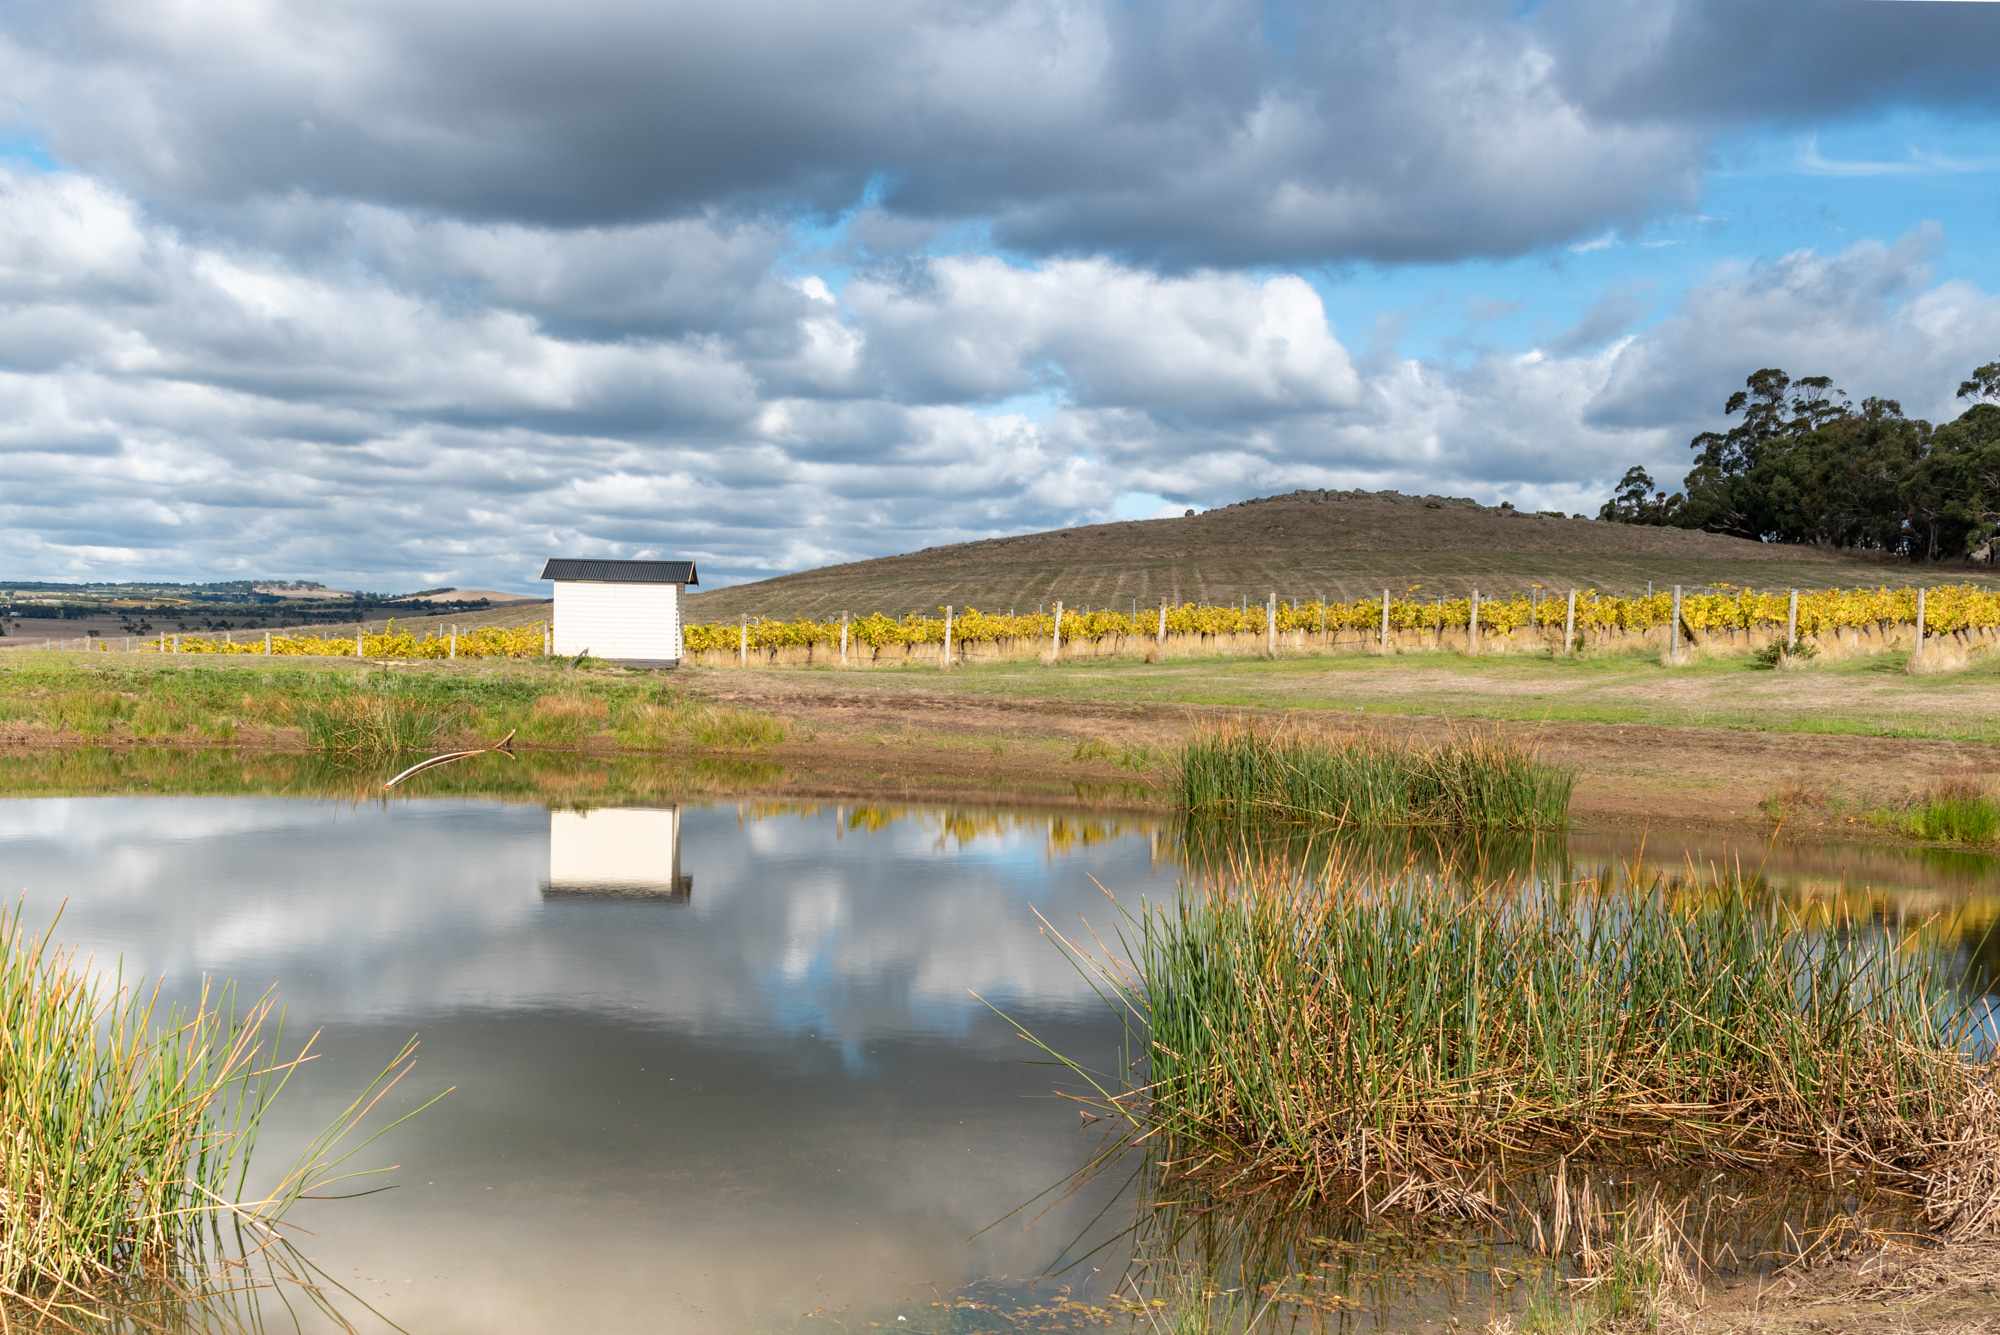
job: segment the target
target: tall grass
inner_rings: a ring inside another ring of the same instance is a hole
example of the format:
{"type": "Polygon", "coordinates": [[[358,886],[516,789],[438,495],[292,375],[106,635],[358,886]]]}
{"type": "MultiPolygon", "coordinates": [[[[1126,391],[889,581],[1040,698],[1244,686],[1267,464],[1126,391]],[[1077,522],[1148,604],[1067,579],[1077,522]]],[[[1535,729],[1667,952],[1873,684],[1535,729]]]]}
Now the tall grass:
{"type": "MultiPolygon", "coordinates": [[[[1362,882],[1337,868],[1316,877],[1279,871],[1235,876],[1138,915],[1127,940],[1130,966],[1099,966],[1147,1032],[1145,1087],[1114,1099],[1145,1133],[1173,1144],[1184,1166],[1292,1177],[1305,1192],[1402,1197],[1436,1211],[1478,1207],[1467,1184],[1489,1168],[1585,1154],[1755,1164],[1792,1160],[1894,1169],[1934,1185],[1968,1157],[1993,1162],[2000,1122],[1985,1014],[1959,989],[1955,957],[1878,931],[1799,914],[1736,880],[1616,896],[1516,885],[1464,891],[1412,876],[1362,882]]],[[[1959,1206],[1977,1192],[1960,1172],[1959,1206]]]]}
{"type": "Polygon", "coordinates": [[[237,1014],[230,992],[204,993],[192,1008],[159,1013],[156,994],[100,979],[73,953],[23,931],[20,907],[0,912],[0,1189],[0,1308],[63,1324],[113,1308],[154,1305],[162,1292],[195,1297],[239,1270],[216,1253],[224,1222],[274,1242],[273,1225],[342,1160],[333,1149],[401,1071],[390,1069],[259,1200],[243,1200],[244,1179],[262,1115],[304,1053],[286,1062],[270,1058],[263,1045],[280,1037],[268,997],[237,1014]]]}
{"type": "Polygon", "coordinates": [[[2000,837],[2000,802],[1989,787],[1972,782],[1959,781],[1937,784],[1923,799],[1901,814],[1900,824],[1904,832],[1914,838],[1961,843],[1989,843],[2000,837]]]}
{"type": "Polygon", "coordinates": [[[454,724],[452,713],[424,700],[404,696],[355,691],[339,691],[308,696],[295,704],[293,714],[312,748],[353,756],[375,757],[435,749],[454,724]]]}
{"type": "Polygon", "coordinates": [[[1176,776],[1176,801],[1186,811],[1256,813],[1374,826],[1455,825],[1513,829],[1551,828],[1565,823],[1575,772],[1504,738],[1481,734],[1457,735],[1435,745],[1378,734],[1334,734],[1294,727],[1268,728],[1234,720],[1200,734],[1180,751],[1176,776]]]}

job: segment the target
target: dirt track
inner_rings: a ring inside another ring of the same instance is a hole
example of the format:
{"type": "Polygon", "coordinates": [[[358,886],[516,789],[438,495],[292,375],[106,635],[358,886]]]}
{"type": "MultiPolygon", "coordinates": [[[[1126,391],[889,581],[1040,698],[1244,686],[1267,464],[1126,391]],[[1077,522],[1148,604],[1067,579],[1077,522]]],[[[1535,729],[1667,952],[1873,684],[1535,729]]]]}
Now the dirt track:
{"type": "MultiPolygon", "coordinates": [[[[785,786],[843,796],[988,798],[1138,807],[1158,802],[1164,754],[1205,721],[1249,714],[1276,718],[1282,711],[1175,705],[1097,705],[1058,701],[974,699],[947,693],[845,691],[823,677],[751,673],[711,679],[703,693],[720,702],[765,710],[791,721],[792,739],[769,755],[791,771],[785,786]]],[[[1774,810],[1784,812],[1786,828],[1824,838],[1850,831],[1882,837],[1861,815],[1951,778],[2000,776],[2000,746],[1969,742],[1587,723],[1475,724],[1436,719],[1313,714],[1320,726],[1364,728],[1435,738],[1478,725],[1529,740],[1579,769],[1574,812],[1582,827],[1625,829],[1668,825],[1689,830],[1768,831],[1774,810]]]]}

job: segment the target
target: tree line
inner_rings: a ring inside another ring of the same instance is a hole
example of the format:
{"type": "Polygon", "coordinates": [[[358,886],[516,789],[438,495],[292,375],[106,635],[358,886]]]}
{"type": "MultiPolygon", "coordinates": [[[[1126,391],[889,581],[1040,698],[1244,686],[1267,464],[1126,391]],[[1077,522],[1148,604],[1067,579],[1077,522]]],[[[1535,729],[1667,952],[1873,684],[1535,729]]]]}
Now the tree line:
{"type": "Polygon", "coordinates": [[[1958,398],[1974,401],[1958,418],[1940,426],[1905,416],[1897,400],[1868,397],[1857,407],[1823,375],[1794,380],[1779,368],[1758,369],[1727,401],[1724,415],[1743,419],[1725,432],[1702,432],[1690,442],[1696,459],[1679,492],[1668,495],[1637,465],[1628,471],[1597,517],[1605,521],[1699,529],[1755,540],[1878,551],[1918,562],[1994,555],[2000,525],[2000,360],[1977,368],[1959,387],[1958,398]]]}

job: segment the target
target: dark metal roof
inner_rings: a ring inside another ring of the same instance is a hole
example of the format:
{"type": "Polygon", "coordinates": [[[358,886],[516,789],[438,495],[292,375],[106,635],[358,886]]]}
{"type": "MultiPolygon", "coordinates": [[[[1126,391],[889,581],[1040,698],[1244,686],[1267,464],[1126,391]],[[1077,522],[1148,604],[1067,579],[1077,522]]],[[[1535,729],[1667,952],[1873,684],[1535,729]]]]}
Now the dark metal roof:
{"type": "Polygon", "coordinates": [[[603,582],[631,582],[699,584],[693,561],[661,561],[607,560],[572,558],[549,558],[539,578],[543,580],[573,580],[603,582]]]}

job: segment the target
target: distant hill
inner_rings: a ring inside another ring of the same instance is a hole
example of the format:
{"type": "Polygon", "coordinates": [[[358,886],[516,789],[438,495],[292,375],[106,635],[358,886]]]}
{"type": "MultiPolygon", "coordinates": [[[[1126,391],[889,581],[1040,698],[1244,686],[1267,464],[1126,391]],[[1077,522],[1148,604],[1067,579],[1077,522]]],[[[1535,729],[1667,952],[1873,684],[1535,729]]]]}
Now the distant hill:
{"type": "Polygon", "coordinates": [[[1963,563],[1917,566],[1809,548],[1761,544],[1715,534],[1531,514],[1461,498],[1358,491],[1304,491],[1249,500],[1189,517],[1111,523],[929,548],[915,553],[831,566],[689,596],[692,621],[726,621],[742,614],[784,618],[872,612],[934,611],[941,603],[990,611],[1025,610],[1061,599],[1070,606],[1155,605],[1161,600],[1221,603],[1267,596],[1359,598],[1421,585],[1424,594],[1459,597],[1473,587],[1495,596],[1531,587],[1642,593],[1648,583],[1800,588],[1969,581],[2000,584],[2000,568],[1963,563]]]}

